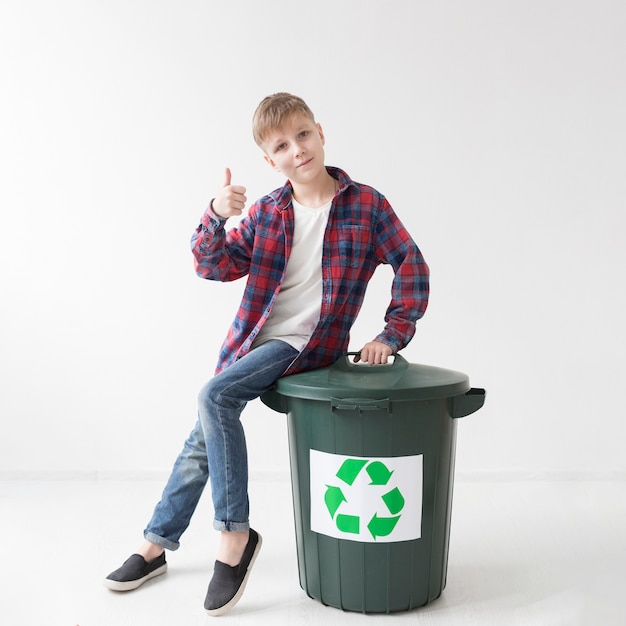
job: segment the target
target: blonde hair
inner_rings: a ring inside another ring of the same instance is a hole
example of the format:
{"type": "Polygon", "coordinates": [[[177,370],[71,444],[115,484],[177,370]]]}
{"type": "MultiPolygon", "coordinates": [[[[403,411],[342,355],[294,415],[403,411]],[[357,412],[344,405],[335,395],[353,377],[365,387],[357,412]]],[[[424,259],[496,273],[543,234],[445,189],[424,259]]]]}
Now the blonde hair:
{"type": "Polygon", "coordinates": [[[315,121],[314,115],[304,100],[291,94],[284,92],[281,92],[268,96],[261,101],[256,110],[253,117],[253,135],[255,141],[261,148],[271,132],[281,127],[288,118],[295,113],[301,113],[307,116],[313,121],[315,121]]]}

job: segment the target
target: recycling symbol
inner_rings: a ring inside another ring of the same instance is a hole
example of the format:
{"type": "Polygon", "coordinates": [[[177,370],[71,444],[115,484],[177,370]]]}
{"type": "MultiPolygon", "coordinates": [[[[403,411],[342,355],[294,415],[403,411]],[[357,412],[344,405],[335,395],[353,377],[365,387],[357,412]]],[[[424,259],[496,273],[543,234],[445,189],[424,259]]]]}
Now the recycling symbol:
{"type": "MultiPolygon", "coordinates": [[[[365,523],[374,540],[378,537],[386,537],[392,533],[401,516],[400,514],[405,504],[405,500],[400,490],[396,487],[388,491],[381,496],[382,502],[380,514],[378,509],[369,520],[361,520],[360,516],[339,512],[343,504],[349,502],[341,487],[327,484],[324,499],[326,507],[338,530],[344,533],[360,534],[361,530],[361,523],[365,523]]],[[[375,460],[347,458],[342,464],[335,476],[350,488],[364,469],[370,480],[369,485],[386,486],[393,474],[382,461],[375,460]]]]}

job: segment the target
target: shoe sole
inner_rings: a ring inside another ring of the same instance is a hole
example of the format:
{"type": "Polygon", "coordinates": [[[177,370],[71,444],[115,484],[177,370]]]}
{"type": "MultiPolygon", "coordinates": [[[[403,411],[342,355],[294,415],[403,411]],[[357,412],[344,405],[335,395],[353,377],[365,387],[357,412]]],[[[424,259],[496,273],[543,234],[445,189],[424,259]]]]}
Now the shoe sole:
{"type": "Polygon", "coordinates": [[[123,582],[106,579],[103,581],[103,585],[109,589],[115,591],[129,591],[137,588],[147,581],[153,578],[166,573],[167,569],[167,562],[165,564],[141,578],[135,580],[123,582]]]}
{"type": "Polygon", "coordinates": [[[259,552],[262,545],[262,536],[257,532],[258,537],[258,541],[243,580],[238,590],[231,600],[221,607],[214,609],[204,609],[211,616],[217,617],[223,615],[234,607],[242,597],[250,574],[259,552]]]}

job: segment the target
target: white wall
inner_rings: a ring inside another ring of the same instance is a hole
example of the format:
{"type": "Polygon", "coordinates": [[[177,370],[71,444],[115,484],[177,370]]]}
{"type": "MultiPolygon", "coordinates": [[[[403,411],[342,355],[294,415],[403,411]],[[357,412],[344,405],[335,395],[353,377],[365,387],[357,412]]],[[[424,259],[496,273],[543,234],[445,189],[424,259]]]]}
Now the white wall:
{"type": "MultiPolygon", "coordinates": [[[[217,352],[238,303],[243,284],[215,284],[195,278],[188,241],[227,164],[254,199],[284,182],[264,162],[250,135],[250,118],[259,99],[281,89],[301,94],[310,104],[327,134],[327,160],[386,194],[424,252],[432,270],[432,304],[404,355],[410,360],[468,372],[473,385],[489,390],[485,408],[459,423],[458,473],[624,476],[624,412],[621,389],[624,370],[624,254],[626,143],[626,6],[621,0],[449,1],[317,0],[314,4],[289,1],[45,0],[4,0],[0,5],[0,298],[0,472],[5,476],[57,473],[166,473],[194,421],[196,392],[213,371],[217,352]]],[[[285,419],[255,402],[245,414],[253,472],[284,471],[287,462],[285,419]]],[[[380,270],[354,333],[353,350],[380,331],[391,275],[380,270]]]]}

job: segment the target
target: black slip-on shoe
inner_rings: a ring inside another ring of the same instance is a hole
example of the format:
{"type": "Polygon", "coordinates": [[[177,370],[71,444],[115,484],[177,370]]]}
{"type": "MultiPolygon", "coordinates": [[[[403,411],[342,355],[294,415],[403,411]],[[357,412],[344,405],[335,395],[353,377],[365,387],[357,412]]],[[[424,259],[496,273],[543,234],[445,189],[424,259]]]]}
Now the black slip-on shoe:
{"type": "Polygon", "coordinates": [[[133,554],[126,560],[122,566],[107,576],[103,583],[105,587],[115,591],[129,591],[137,588],[150,579],[165,573],[167,570],[167,565],[165,557],[165,551],[160,556],[148,563],[145,560],[140,554],[133,554]]]}
{"type": "Polygon", "coordinates": [[[225,613],[235,606],[242,596],[253,565],[262,545],[262,538],[256,531],[250,529],[249,539],[241,561],[238,565],[233,567],[216,560],[212,579],[209,585],[204,604],[207,613],[212,616],[219,616],[225,613]]]}

